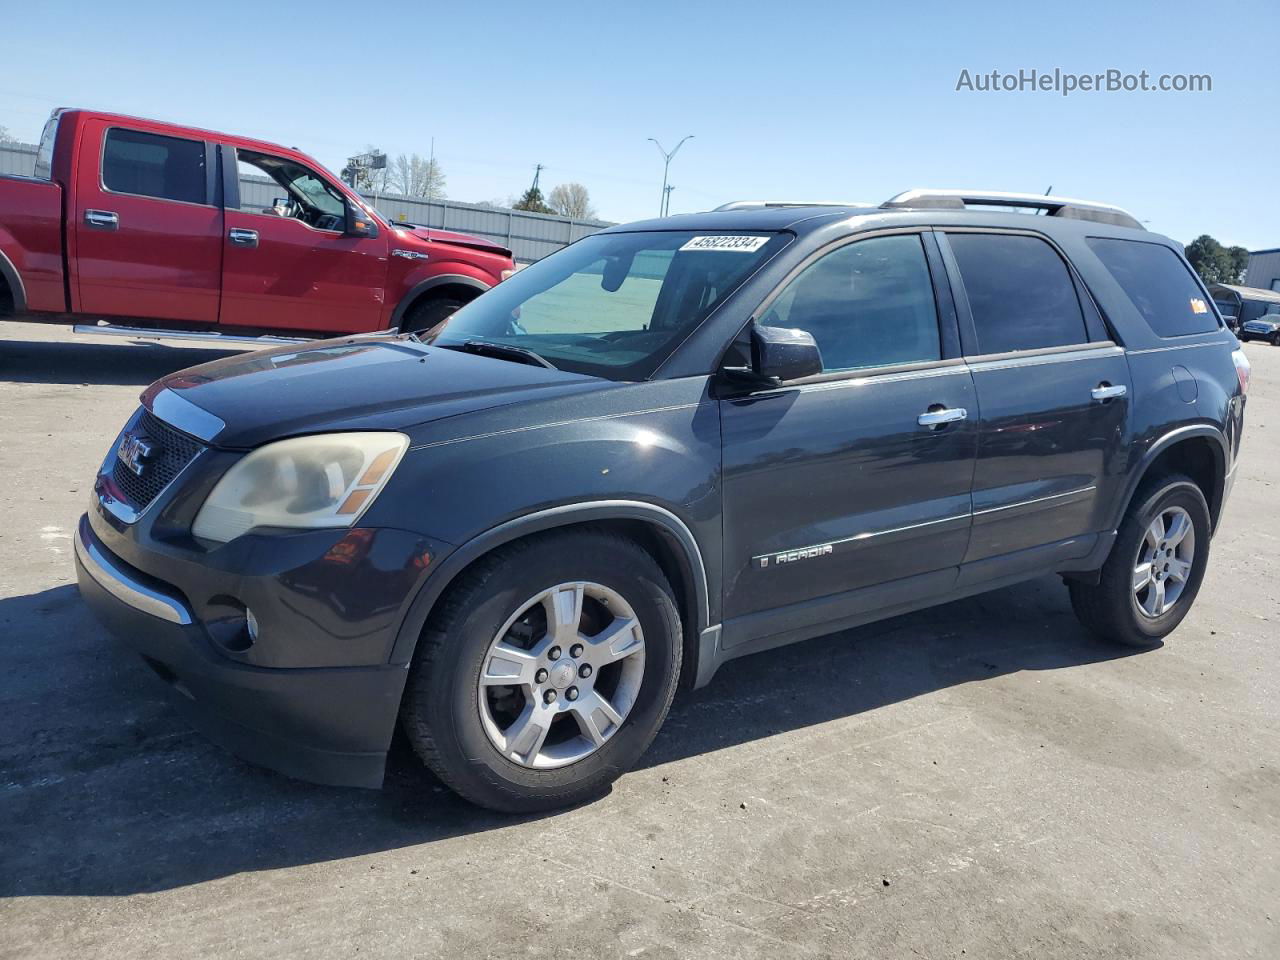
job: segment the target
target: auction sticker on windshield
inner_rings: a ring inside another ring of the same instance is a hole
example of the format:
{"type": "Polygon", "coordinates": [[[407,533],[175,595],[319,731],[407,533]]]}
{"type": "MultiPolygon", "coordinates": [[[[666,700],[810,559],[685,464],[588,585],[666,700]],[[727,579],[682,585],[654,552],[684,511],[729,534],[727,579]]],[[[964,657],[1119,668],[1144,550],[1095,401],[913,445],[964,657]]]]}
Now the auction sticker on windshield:
{"type": "Polygon", "coordinates": [[[769,236],[753,236],[708,235],[693,237],[678,249],[684,251],[756,252],[769,240],[769,236]]]}

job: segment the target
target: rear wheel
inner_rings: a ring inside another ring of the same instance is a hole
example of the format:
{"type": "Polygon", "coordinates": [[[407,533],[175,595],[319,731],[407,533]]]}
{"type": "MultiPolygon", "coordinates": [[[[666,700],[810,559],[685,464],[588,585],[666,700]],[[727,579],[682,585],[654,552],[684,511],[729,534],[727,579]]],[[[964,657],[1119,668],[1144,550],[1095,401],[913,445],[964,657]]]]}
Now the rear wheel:
{"type": "Polygon", "coordinates": [[[424,333],[439,325],[464,305],[465,301],[455,296],[444,296],[431,298],[415,304],[406,314],[401,326],[401,333],[424,333]]]}
{"type": "Polygon", "coordinates": [[[415,653],[402,710],[402,724],[419,757],[452,789],[480,805],[511,813],[552,809],[596,797],[641,757],[666,716],[678,681],[681,628],[670,588],[654,559],[630,540],[604,533],[575,531],[542,535],[497,551],[465,572],[433,612],[415,653]]]}
{"type": "Polygon", "coordinates": [[[1175,629],[1188,613],[1201,584],[1208,561],[1211,519],[1201,488],[1184,475],[1162,477],[1140,489],[1117,533],[1117,538],[1097,584],[1068,583],[1073,608],[1081,622],[1100,638],[1132,646],[1152,646],[1175,629]]]}

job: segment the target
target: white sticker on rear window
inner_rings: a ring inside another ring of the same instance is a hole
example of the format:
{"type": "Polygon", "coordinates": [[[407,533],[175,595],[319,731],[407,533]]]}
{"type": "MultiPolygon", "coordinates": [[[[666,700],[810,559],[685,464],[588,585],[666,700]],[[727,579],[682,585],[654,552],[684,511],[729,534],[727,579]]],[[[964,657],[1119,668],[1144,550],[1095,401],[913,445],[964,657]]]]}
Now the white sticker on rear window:
{"type": "Polygon", "coordinates": [[[681,247],[679,251],[705,251],[742,252],[746,253],[755,252],[768,242],[769,236],[754,236],[707,235],[692,238],[681,247]]]}

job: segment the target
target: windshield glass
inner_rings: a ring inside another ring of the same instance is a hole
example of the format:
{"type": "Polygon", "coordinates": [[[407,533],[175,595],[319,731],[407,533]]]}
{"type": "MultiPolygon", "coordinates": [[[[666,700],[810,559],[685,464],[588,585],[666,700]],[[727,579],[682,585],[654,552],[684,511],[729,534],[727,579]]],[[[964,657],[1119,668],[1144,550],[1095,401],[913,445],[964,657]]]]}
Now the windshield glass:
{"type": "Polygon", "coordinates": [[[645,379],[748,276],[785,244],[789,235],[668,231],[592,235],[517,273],[459,311],[423,339],[438,346],[461,346],[470,341],[483,341],[531,350],[558,368],[618,380],[645,379]]]}

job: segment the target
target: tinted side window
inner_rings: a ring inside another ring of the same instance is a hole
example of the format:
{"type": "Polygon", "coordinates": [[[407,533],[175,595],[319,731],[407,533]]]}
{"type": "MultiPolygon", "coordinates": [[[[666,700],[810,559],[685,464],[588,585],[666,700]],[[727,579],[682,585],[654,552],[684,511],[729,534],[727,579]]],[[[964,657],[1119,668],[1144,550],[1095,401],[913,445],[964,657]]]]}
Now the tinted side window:
{"type": "Polygon", "coordinates": [[[122,129],[111,129],[107,134],[103,153],[102,176],[104,187],[114,192],[196,203],[206,203],[205,146],[202,142],[122,129]]]}
{"type": "Polygon", "coordinates": [[[1087,243],[1155,333],[1162,338],[1214,331],[1219,325],[1202,291],[1187,267],[1173,251],[1159,244],[1111,238],[1088,238],[1087,243]]]}
{"type": "Polygon", "coordinates": [[[904,235],[873,238],[845,245],[810,265],[788,285],[760,322],[765,325],[802,329],[812,334],[821,352],[825,371],[830,372],[893,364],[941,359],[938,320],[928,266],[919,236],[904,235]]]}
{"type": "Polygon", "coordinates": [[[1031,236],[972,233],[950,233],[946,235],[955,256],[976,327],[980,355],[1079,344],[1088,341],[1082,310],[1068,269],[1056,251],[1045,241],[1031,236]]]}

